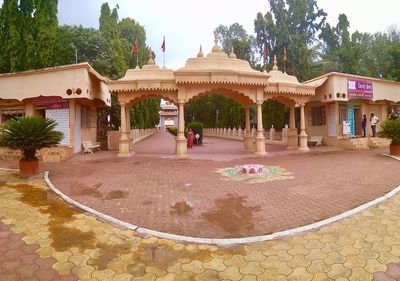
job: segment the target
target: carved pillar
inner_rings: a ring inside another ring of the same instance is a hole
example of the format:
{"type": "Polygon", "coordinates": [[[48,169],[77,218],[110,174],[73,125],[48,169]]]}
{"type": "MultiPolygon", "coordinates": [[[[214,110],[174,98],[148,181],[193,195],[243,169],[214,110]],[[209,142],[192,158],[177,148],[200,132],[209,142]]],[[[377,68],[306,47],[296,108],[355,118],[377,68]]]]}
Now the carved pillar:
{"type": "Polygon", "coordinates": [[[25,101],[25,116],[34,116],[34,107],[31,100],[29,99],[25,101]]]}
{"type": "Polygon", "coordinates": [[[129,140],[127,130],[126,104],[125,102],[120,102],[121,112],[121,124],[120,133],[119,146],[119,150],[118,157],[126,157],[130,156],[129,145],[129,140]]]}
{"type": "Polygon", "coordinates": [[[257,127],[256,146],[256,155],[264,155],[266,154],[265,145],[265,141],[263,125],[262,120],[262,107],[263,101],[257,101],[257,127]]]}
{"type": "Polygon", "coordinates": [[[305,131],[305,106],[306,105],[302,104],[300,106],[300,126],[299,143],[300,145],[298,149],[301,151],[306,152],[310,151],[309,150],[307,142],[307,135],[305,131]]]}
{"type": "Polygon", "coordinates": [[[69,142],[71,147],[74,147],[75,143],[75,115],[76,117],[75,99],[69,99],[69,124],[70,138],[70,142],[69,142]]]}
{"type": "Polygon", "coordinates": [[[250,122],[250,107],[248,106],[246,107],[245,108],[245,125],[244,144],[244,148],[246,152],[252,152],[253,150],[253,139],[251,131],[250,122]]]}
{"type": "Polygon", "coordinates": [[[176,140],[176,156],[178,159],[182,159],[187,158],[187,139],[185,138],[184,131],[185,127],[184,112],[184,107],[185,103],[183,100],[179,100],[178,103],[179,110],[178,129],[176,140]]]}
{"type": "Polygon", "coordinates": [[[288,140],[288,144],[287,149],[298,149],[298,137],[295,122],[295,107],[294,105],[290,107],[290,116],[289,125],[288,140]]]}

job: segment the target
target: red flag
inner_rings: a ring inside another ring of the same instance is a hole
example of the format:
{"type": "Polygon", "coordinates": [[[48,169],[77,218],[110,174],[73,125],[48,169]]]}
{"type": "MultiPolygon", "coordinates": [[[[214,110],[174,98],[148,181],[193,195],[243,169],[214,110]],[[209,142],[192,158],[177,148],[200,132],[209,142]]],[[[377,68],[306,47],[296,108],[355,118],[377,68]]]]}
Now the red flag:
{"type": "Polygon", "coordinates": [[[165,52],[166,47],[165,42],[165,35],[163,38],[163,42],[161,46],[162,51],[165,52]]]}
{"type": "Polygon", "coordinates": [[[287,56],[286,47],[284,47],[284,61],[288,60],[287,59],[287,56]]]}
{"type": "Polygon", "coordinates": [[[138,51],[138,42],[137,38],[136,38],[133,46],[131,50],[131,54],[137,53],[138,51]]]}
{"type": "Polygon", "coordinates": [[[263,53],[264,65],[267,61],[267,48],[265,42],[264,45],[263,53]]]}

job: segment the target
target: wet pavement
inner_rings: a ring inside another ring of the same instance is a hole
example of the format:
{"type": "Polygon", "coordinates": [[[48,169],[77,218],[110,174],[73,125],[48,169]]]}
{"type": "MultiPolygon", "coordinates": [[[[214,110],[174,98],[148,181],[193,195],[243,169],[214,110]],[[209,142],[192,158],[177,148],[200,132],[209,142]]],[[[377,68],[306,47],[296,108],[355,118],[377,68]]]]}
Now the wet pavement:
{"type": "MultiPolygon", "coordinates": [[[[0,280],[158,280],[337,280],[400,280],[400,195],[396,195],[385,202],[353,216],[323,227],[317,230],[268,242],[234,246],[227,248],[213,245],[183,244],[170,240],[153,237],[141,237],[131,230],[125,230],[100,220],[67,204],[52,193],[41,178],[22,180],[16,172],[0,170],[0,252],[0,280]]],[[[218,203],[222,206],[227,203],[239,206],[243,205],[243,198],[232,197],[218,203]]],[[[191,213],[190,208],[184,204],[177,204],[174,209],[178,212],[191,213]]],[[[217,211],[209,213],[209,219],[226,215],[217,211]]],[[[258,210],[247,210],[250,214],[258,210]]],[[[237,214],[239,218],[247,214],[237,214]]]]}
{"type": "MultiPolygon", "coordinates": [[[[224,238],[262,235],[310,224],[342,213],[384,195],[400,183],[400,162],[382,155],[387,149],[372,149],[368,151],[344,151],[325,147],[314,149],[306,154],[284,150],[280,147],[266,146],[271,155],[261,158],[243,153],[243,142],[213,138],[205,139],[206,146],[189,149],[189,160],[176,160],[168,154],[174,140],[168,133],[158,133],[134,146],[135,154],[129,158],[117,158],[116,152],[110,151],[97,152],[90,155],[75,155],[70,161],[55,164],[43,163],[42,168],[50,171],[50,179],[57,188],[77,201],[104,213],[138,226],[169,233],[210,238],[224,238]],[[262,178],[250,177],[253,181],[242,181],[240,177],[222,175],[220,171],[244,164],[254,163],[270,167],[271,176],[262,178]],[[205,159],[192,159],[200,156],[205,159]],[[238,159],[227,159],[233,156],[238,159]]],[[[14,165],[16,162],[0,162],[0,166],[14,165]]]]}

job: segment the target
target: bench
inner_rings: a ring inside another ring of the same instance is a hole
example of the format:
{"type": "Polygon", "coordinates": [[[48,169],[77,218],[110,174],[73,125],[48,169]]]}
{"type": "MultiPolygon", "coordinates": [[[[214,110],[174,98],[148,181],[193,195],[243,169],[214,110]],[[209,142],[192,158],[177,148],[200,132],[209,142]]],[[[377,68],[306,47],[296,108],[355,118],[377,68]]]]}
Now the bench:
{"type": "Polygon", "coordinates": [[[95,151],[96,149],[100,151],[101,150],[100,148],[100,144],[98,143],[94,144],[90,141],[82,141],[83,150],[83,154],[90,153],[90,154],[93,153],[94,149],[95,151]]]}
{"type": "Polygon", "coordinates": [[[324,145],[322,143],[322,138],[324,137],[320,136],[308,136],[307,141],[308,144],[314,144],[315,142],[315,146],[320,146],[324,145]]]}

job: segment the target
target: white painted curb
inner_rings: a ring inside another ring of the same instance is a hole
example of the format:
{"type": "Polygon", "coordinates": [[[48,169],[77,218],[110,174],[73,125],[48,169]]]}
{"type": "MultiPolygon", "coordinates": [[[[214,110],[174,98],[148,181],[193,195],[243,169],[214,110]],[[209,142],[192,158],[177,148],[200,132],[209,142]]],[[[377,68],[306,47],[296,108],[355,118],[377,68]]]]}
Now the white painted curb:
{"type": "MultiPolygon", "coordinates": [[[[214,244],[224,246],[228,246],[238,244],[247,244],[261,242],[283,237],[297,234],[314,229],[319,228],[326,225],[351,216],[363,211],[375,205],[382,203],[400,192],[400,185],[388,193],[383,196],[373,200],[353,209],[333,217],[311,224],[295,228],[266,235],[238,238],[219,239],[203,238],[171,234],[143,228],[137,226],[120,220],[100,212],[84,205],[72,199],[63,193],[54,186],[49,179],[49,171],[44,171],[44,180],[52,191],[69,203],[101,219],[121,227],[136,231],[139,235],[146,236],[155,236],[159,238],[163,238],[181,242],[203,244],[214,244]]],[[[383,154],[384,155],[400,161],[399,157],[383,154]]],[[[15,169],[6,169],[0,168],[1,170],[16,171],[15,169]]]]}

